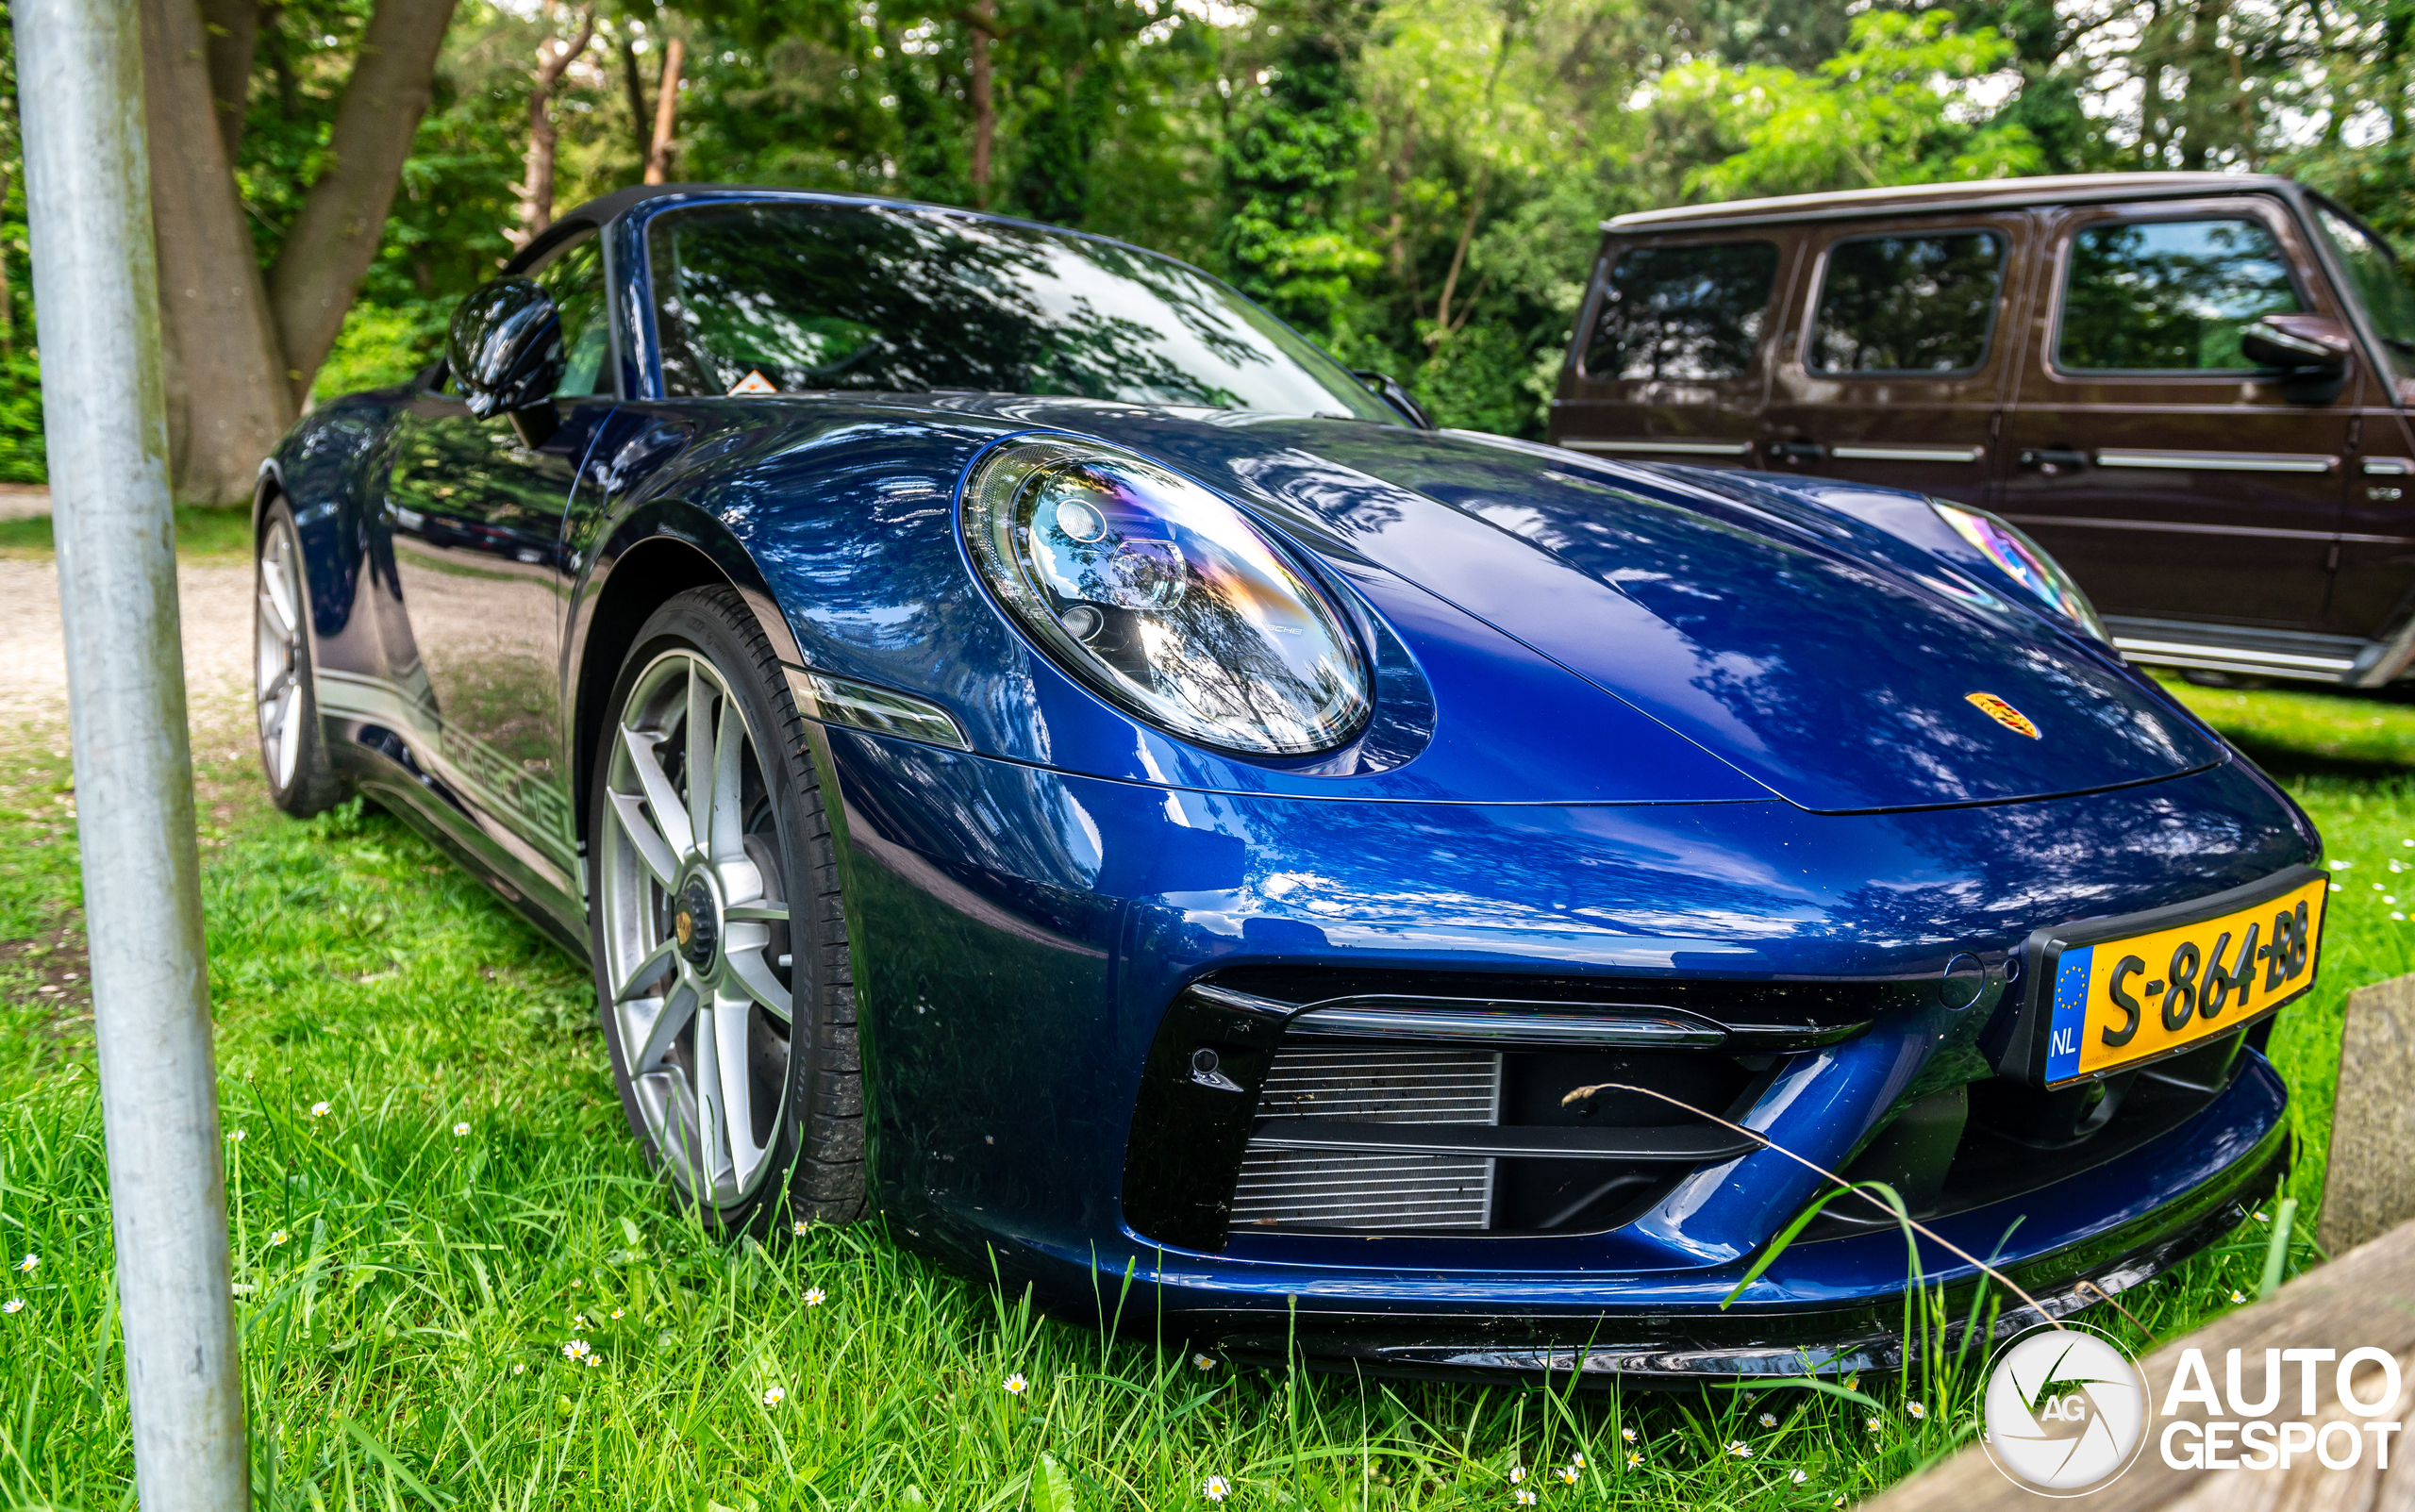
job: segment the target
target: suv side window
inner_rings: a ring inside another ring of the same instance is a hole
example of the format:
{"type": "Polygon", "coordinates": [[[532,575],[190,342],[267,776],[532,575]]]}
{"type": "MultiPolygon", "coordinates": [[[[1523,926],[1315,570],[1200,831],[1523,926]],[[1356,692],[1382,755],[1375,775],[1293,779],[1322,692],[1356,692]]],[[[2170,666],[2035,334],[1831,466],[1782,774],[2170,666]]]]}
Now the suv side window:
{"type": "Polygon", "coordinates": [[[2317,203],[2314,219],[2344,268],[2357,295],[2376,328],[2392,368],[2399,378],[2415,378],[2415,297],[2393,253],[2377,236],[2330,207],[2317,203]]]}
{"type": "Polygon", "coordinates": [[[560,322],[564,361],[563,374],[556,391],[557,397],[584,397],[608,390],[610,381],[606,372],[609,350],[605,275],[600,238],[590,232],[557,254],[529,275],[552,296],[560,322]]]}
{"type": "Polygon", "coordinates": [[[2091,225],[2074,236],[2067,264],[2056,363],[2066,371],[2239,373],[2256,371],[2240,351],[2240,330],[2260,316],[2303,310],[2281,249],[2262,223],[2242,217],[2091,225]]]}
{"type": "Polygon", "coordinates": [[[2002,283],[2006,241],[1991,231],[1976,230],[1869,237],[1840,242],[1829,251],[1807,359],[1810,370],[1830,373],[1946,373],[1976,370],[1985,359],[2002,283]]]}
{"type": "Polygon", "coordinates": [[[1703,380],[1735,377],[1751,365],[1765,327],[1780,253],[1774,241],[1748,241],[1635,248],[1621,255],[1609,272],[1583,363],[1585,376],[1597,381],[1666,379],[1703,380]]]}

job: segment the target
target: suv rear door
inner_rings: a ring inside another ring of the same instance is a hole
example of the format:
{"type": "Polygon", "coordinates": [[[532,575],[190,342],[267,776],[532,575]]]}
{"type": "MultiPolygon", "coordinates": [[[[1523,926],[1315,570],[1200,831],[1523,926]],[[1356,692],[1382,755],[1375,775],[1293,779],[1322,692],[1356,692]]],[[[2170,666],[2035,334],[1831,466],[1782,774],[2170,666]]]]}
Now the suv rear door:
{"type": "Polygon", "coordinates": [[[1977,507],[1990,504],[1994,441],[2004,400],[2017,375],[2018,341],[2011,339],[2015,274],[2027,257],[2034,224],[2026,214],[1997,212],[1817,226],[1806,255],[1811,270],[1790,307],[1779,341],[1764,426],[1764,453],[1773,468],[1924,491],[1977,507]]]}
{"type": "Polygon", "coordinates": [[[2188,621],[2307,632],[2323,617],[2334,557],[2356,381],[2341,394],[2308,396],[2259,374],[2240,351],[2240,331],[2260,315],[2297,310],[2340,316],[2292,222],[2274,199],[2247,195],[2052,211],[2050,277],[2027,333],[2031,352],[2006,428],[2002,508],[2066,565],[2106,614],[2173,626],[2116,625],[2121,640],[2189,642],[2188,621]]]}
{"type": "Polygon", "coordinates": [[[1578,341],[1550,424],[1553,438],[1565,447],[1632,459],[1750,466],[1768,382],[1772,329],[1800,234],[1790,229],[1735,232],[1681,232],[1611,240],[1597,266],[1591,294],[1577,324],[1578,341]]]}

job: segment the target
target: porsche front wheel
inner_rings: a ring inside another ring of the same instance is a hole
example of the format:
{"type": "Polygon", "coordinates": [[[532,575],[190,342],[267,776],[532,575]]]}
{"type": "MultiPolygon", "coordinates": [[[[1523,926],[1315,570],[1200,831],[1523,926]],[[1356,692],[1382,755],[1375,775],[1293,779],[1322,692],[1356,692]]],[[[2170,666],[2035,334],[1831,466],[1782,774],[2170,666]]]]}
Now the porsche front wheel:
{"type": "Polygon", "coordinates": [[[273,801],[291,816],[307,818],[332,806],[343,797],[343,783],[333,772],[315,700],[309,642],[306,623],[308,595],[302,557],[291,515],[282,499],[269,507],[257,543],[255,622],[256,663],[255,696],[261,756],[273,801]]]}
{"type": "Polygon", "coordinates": [[[619,1088],[633,1129],[683,1200],[723,1231],[763,1233],[775,1222],[852,1220],[864,1212],[859,1098],[852,989],[832,844],[802,725],[770,647],[742,601],[730,590],[695,590],[672,599],[645,623],[618,677],[592,772],[591,922],[602,1020],[619,1088]]]}

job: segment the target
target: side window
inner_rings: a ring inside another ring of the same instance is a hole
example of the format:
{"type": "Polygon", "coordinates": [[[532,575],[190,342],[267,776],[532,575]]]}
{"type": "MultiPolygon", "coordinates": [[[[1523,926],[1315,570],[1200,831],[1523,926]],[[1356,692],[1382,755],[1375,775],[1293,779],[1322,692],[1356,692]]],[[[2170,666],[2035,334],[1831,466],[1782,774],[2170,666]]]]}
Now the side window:
{"type": "Polygon", "coordinates": [[[2302,310],[2282,253],[2262,223],[2246,217],[2092,225],[2074,237],[2067,263],[2057,365],[2068,371],[2254,372],[2240,349],[2241,328],[2263,315],[2302,310]]]}
{"type": "Polygon", "coordinates": [[[2315,221],[2340,258],[2360,303],[2377,329],[2391,365],[2400,378],[2415,378],[2415,288],[2411,288],[2393,252],[2375,235],[2328,206],[2316,205],[2315,221]]]}
{"type": "Polygon", "coordinates": [[[1838,243],[1828,254],[1807,360],[1812,370],[1835,373],[1946,373],[1977,369],[1985,357],[2001,289],[2006,242],[1989,231],[1956,232],[1860,238],[1838,243]]]}
{"type": "Polygon", "coordinates": [[[1775,242],[1753,241],[1639,248],[1623,253],[1611,266],[1582,366],[1587,376],[1596,380],[1677,379],[1700,380],[1734,377],[1748,368],[1764,331],[1780,254],[1775,242]]]}
{"type": "Polygon", "coordinates": [[[610,390],[610,381],[606,370],[610,346],[607,311],[606,286],[600,239],[591,232],[558,254],[531,275],[553,297],[562,327],[564,374],[556,392],[558,397],[582,397],[610,390]]]}

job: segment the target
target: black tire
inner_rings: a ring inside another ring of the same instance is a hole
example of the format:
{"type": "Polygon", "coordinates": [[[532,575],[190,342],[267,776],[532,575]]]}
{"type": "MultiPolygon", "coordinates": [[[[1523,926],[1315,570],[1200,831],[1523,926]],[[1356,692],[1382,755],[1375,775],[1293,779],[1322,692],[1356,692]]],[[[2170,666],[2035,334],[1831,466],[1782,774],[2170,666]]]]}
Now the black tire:
{"type": "Polygon", "coordinates": [[[308,623],[307,573],[291,512],[281,498],[273,502],[264,515],[255,551],[255,709],[263,770],[274,804],[290,816],[308,818],[331,808],[348,795],[348,786],[333,769],[316,699],[308,623]]]}
{"type": "Polygon", "coordinates": [[[734,590],[711,587],[680,593],[648,618],[616,676],[591,774],[589,916],[601,1022],[629,1125],[682,1202],[723,1235],[769,1233],[804,1221],[852,1222],[867,1213],[860,1075],[850,957],[833,840],[806,733],[776,658],[754,616],[734,590]],[[704,707],[717,731],[733,703],[742,720],[736,823],[743,827],[743,855],[761,885],[755,906],[726,885],[730,867],[682,850],[651,804],[624,807],[647,789],[625,750],[624,723],[649,745],[680,801],[672,806],[681,823],[690,822],[686,719],[668,711],[704,707]],[[769,971],[792,1009],[784,1040],[765,1003],[734,1001],[735,979],[769,971]],[[736,1072],[748,1100],[746,1149],[762,1139],[760,1157],[749,1166],[733,1125],[711,1115],[731,1101],[724,1086],[736,1072]],[[740,1066],[699,1050],[705,1036],[731,1033],[730,1012],[742,1012],[747,1045],[740,1066]],[[647,827],[678,861],[666,886],[629,826],[647,827]],[[742,912],[785,906],[786,923],[762,922],[758,948],[742,912]],[[700,1000],[684,1029],[663,1030],[683,989],[700,1000]],[[679,916],[710,919],[704,963],[679,916]],[[666,678],[688,677],[708,702],[676,702],[666,678]],[[728,1004],[701,1027],[703,997],[728,1004]],[[767,1120],[760,1110],[776,1079],[778,1099],[767,1120]],[[620,987],[644,983],[624,1005],[620,987]],[[710,1100],[699,1072],[710,1067],[710,1100]]]}

